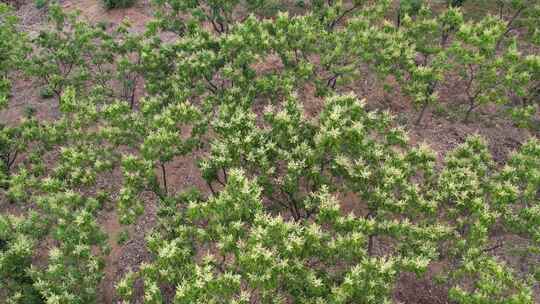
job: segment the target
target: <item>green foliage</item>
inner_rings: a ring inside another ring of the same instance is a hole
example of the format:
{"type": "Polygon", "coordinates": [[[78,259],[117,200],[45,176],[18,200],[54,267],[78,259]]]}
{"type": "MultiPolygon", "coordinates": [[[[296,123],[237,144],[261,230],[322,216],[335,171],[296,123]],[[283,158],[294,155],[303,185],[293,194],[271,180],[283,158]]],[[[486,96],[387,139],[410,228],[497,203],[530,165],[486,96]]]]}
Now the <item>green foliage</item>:
{"type": "MultiPolygon", "coordinates": [[[[272,127],[258,128],[255,122],[255,114],[240,108],[234,108],[230,106],[223,106],[212,126],[216,137],[211,143],[210,157],[202,161],[200,165],[203,177],[209,184],[216,183],[223,185],[227,182],[226,170],[240,166],[248,173],[257,175],[258,180],[263,187],[265,197],[276,204],[275,208],[285,207],[296,220],[307,217],[316,210],[317,206],[310,206],[303,193],[315,192],[325,185],[333,188],[332,169],[347,165],[348,157],[353,158],[357,155],[378,155],[390,153],[390,147],[402,145],[404,136],[399,130],[392,129],[389,125],[389,118],[387,114],[366,113],[359,101],[352,96],[328,98],[317,124],[312,124],[307,121],[300,105],[294,97],[289,98],[283,105],[283,109],[270,107],[265,110],[264,118],[266,125],[272,127]],[[371,138],[377,134],[382,138],[380,144],[371,138]],[[350,145],[349,142],[358,142],[358,145],[350,145]],[[365,146],[361,142],[366,141],[365,146]]],[[[378,166],[379,159],[373,159],[373,166],[378,166]]]]}
{"type": "Polygon", "coordinates": [[[92,251],[92,246],[99,246],[101,250],[106,250],[105,236],[96,223],[94,212],[99,205],[96,200],[84,198],[72,192],[63,192],[40,198],[38,204],[47,212],[51,219],[59,221],[51,232],[53,237],[61,244],[57,247],[53,248],[49,251],[48,265],[44,270],[32,269],[31,273],[34,280],[34,285],[48,301],[56,301],[62,303],[87,303],[94,302],[98,293],[97,286],[103,276],[103,262],[92,251]]]}
{"type": "Polygon", "coordinates": [[[13,73],[20,69],[21,62],[24,58],[28,51],[26,43],[26,35],[18,29],[18,19],[13,13],[10,7],[4,3],[0,3],[0,109],[4,108],[7,105],[8,99],[11,95],[11,79],[13,73]]]}
{"type": "MultiPolygon", "coordinates": [[[[485,144],[479,137],[472,137],[447,157],[445,169],[441,173],[439,183],[440,200],[448,206],[447,213],[454,226],[454,235],[449,246],[448,256],[455,260],[454,267],[449,273],[455,286],[450,290],[450,298],[460,303],[529,303],[533,302],[530,286],[527,282],[517,278],[515,271],[497,258],[490,255],[490,251],[505,244],[490,246],[490,237],[497,226],[501,224],[511,231],[524,226],[513,226],[511,217],[517,222],[531,219],[526,214],[530,209],[521,205],[517,196],[526,194],[519,191],[529,184],[520,184],[519,179],[512,179],[507,175],[502,184],[501,175],[508,174],[510,168],[503,168],[499,173],[495,168],[485,144]],[[474,286],[466,287],[468,280],[473,280],[474,286]]],[[[509,162],[519,166],[520,161],[527,161],[533,168],[538,161],[537,142],[533,140],[523,146],[509,162]]],[[[538,242],[530,234],[527,238],[533,242],[538,242]]],[[[539,201],[533,199],[532,211],[539,201]]],[[[529,185],[534,188],[533,193],[537,191],[537,185],[529,185]]],[[[536,178],[532,177],[531,182],[536,183],[536,178]]],[[[537,170],[533,169],[531,173],[535,175],[537,170]]]]}
{"type": "Polygon", "coordinates": [[[540,221],[540,213],[538,195],[538,189],[540,189],[540,143],[536,139],[532,139],[524,144],[520,150],[512,155],[507,164],[501,171],[496,178],[493,191],[495,201],[498,209],[508,228],[509,229],[526,235],[537,243],[540,243],[540,232],[538,228],[540,221]]]}
{"type": "Polygon", "coordinates": [[[13,126],[0,125],[0,188],[7,188],[10,176],[13,172],[17,162],[22,155],[21,154],[26,151],[28,146],[32,139],[29,133],[36,127],[37,121],[30,116],[22,119],[19,125],[13,126]]]}
{"type": "Polygon", "coordinates": [[[54,97],[54,93],[55,94],[53,90],[47,86],[41,88],[39,93],[41,98],[46,99],[54,97]]]}
{"type": "Polygon", "coordinates": [[[450,49],[450,52],[454,62],[453,67],[463,80],[465,84],[464,90],[466,97],[465,101],[468,106],[467,113],[464,120],[467,122],[472,111],[479,106],[490,102],[501,103],[507,103],[506,85],[504,86],[504,79],[500,75],[505,74],[512,66],[515,62],[512,49],[505,49],[503,55],[499,56],[497,54],[498,41],[502,38],[505,31],[505,25],[503,21],[493,17],[489,16],[476,23],[464,23],[459,29],[456,35],[456,39],[450,49]]]}
{"type": "MultiPolygon", "coordinates": [[[[10,173],[13,166],[17,158],[19,152],[21,148],[19,140],[17,140],[20,134],[18,129],[4,126],[0,126],[0,161],[1,159],[0,168],[0,176],[6,177],[10,173]]],[[[5,182],[3,180],[2,184],[5,182]]]]}
{"type": "Polygon", "coordinates": [[[402,20],[405,16],[410,16],[408,17],[415,16],[420,10],[424,2],[423,0],[400,0],[398,9],[397,14],[396,26],[399,28],[401,24],[402,20]]]}
{"type": "MultiPolygon", "coordinates": [[[[424,280],[432,265],[438,265],[450,299],[457,303],[534,303],[535,265],[517,266],[503,258],[514,253],[537,259],[539,241],[540,143],[531,138],[500,165],[494,163],[486,142],[475,135],[439,159],[426,144],[413,144],[388,111],[374,111],[353,93],[342,94],[371,80],[376,88],[403,95],[419,112],[418,124],[428,106],[444,109],[448,102],[441,93],[456,83],[462,90],[469,113],[485,104],[504,105],[522,126],[530,126],[538,107],[539,61],[533,49],[537,16],[524,9],[527,1],[504,2],[504,13],[471,20],[459,9],[463,1],[452,1],[447,9],[434,9],[425,1],[400,1],[396,25],[392,1],[312,1],[293,8],[274,1],[194,1],[158,0],[156,18],[143,34],[136,34],[127,21],[110,29],[104,24],[92,26],[78,16],[64,13],[58,6],[50,6],[50,25],[35,36],[30,45],[17,28],[17,20],[5,6],[0,6],[0,55],[3,102],[8,100],[11,78],[20,71],[54,95],[58,111],[45,120],[37,112],[0,127],[0,296],[10,303],[100,303],[110,240],[100,224],[102,212],[114,206],[121,224],[133,224],[155,202],[157,223],[146,238],[149,259],[118,282],[117,293],[126,301],[197,303],[391,303],[397,281],[409,272],[424,280]],[[513,245],[498,236],[521,239],[513,245]],[[133,299],[138,293],[141,281],[144,299],[133,299]]],[[[124,243],[129,237],[127,227],[113,241],[124,243]]]]}
{"type": "Polygon", "coordinates": [[[520,280],[517,280],[512,271],[496,260],[492,258],[483,257],[472,261],[467,261],[459,275],[469,275],[474,281],[472,288],[467,289],[460,287],[456,287],[450,290],[449,297],[454,301],[461,304],[484,303],[534,303],[531,289],[526,286],[522,285],[520,280]]]}
{"type": "Polygon", "coordinates": [[[162,29],[173,32],[180,35],[199,27],[203,23],[208,23],[216,33],[227,33],[238,20],[236,15],[241,4],[248,14],[256,14],[260,16],[274,15],[279,7],[279,1],[272,0],[268,1],[254,0],[238,1],[240,0],[229,1],[217,0],[197,1],[167,0],[153,0],[158,8],[156,16],[157,22],[162,29]]]}
{"type": "Polygon", "coordinates": [[[0,215],[0,275],[2,279],[0,283],[0,287],[2,290],[2,295],[5,299],[6,303],[41,303],[42,299],[38,292],[33,286],[33,281],[29,272],[30,267],[36,246],[36,238],[40,235],[40,231],[43,228],[38,213],[33,213],[25,218],[19,218],[11,216],[0,215]]]}
{"type": "Polygon", "coordinates": [[[35,5],[37,9],[42,9],[46,7],[49,3],[49,1],[47,0],[35,0],[35,5]]]}
{"type": "MultiPolygon", "coordinates": [[[[324,190],[311,196],[313,200],[319,201],[320,212],[311,224],[290,222],[265,212],[260,199],[261,188],[246,180],[241,171],[231,170],[224,190],[217,196],[202,202],[192,201],[182,208],[181,224],[175,227],[173,239],[165,239],[158,233],[149,238],[149,245],[158,257],[154,263],[145,266],[140,272],[145,284],[145,302],[159,302],[163,295],[154,286],[164,283],[176,286],[175,302],[184,303],[200,303],[221,300],[243,302],[256,298],[263,302],[280,303],[286,300],[336,302],[361,301],[367,303],[388,302],[391,287],[401,267],[424,267],[421,261],[391,260],[367,256],[366,251],[361,249],[367,240],[362,230],[369,229],[369,223],[359,218],[341,217],[336,200],[324,190]],[[331,273],[325,270],[338,261],[342,266],[331,273]],[[201,220],[208,220],[209,225],[201,226],[201,220]]],[[[119,284],[119,290],[126,297],[131,293],[129,285],[133,278],[129,277],[119,284]]]]}
{"type": "Polygon", "coordinates": [[[124,230],[120,232],[117,237],[117,242],[119,245],[123,245],[124,244],[128,241],[130,236],[129,235],[129,231],[125,230],[124,230]]]}
{"type": "Polygon", "coordinates": [[[536,55],[530,55],[524,56],[519,53],[516,55],[520,56],[519,61],[508,78],[511,82],[508,84],[512,86],[514,95],[518,102],[511,110],[512,117],[517,124],[523,127],[533,128],[535,116],[539,111],[540,105],[540,92],[539,88],[540,80],[540,56],[536,55]]]}
{"type": "Polygon", "coordinates": [[[33,40],[36,50],[25,62],[25,70],[26,74],[37,79],[47,90],[47,96],[52,92],[58,101],[66,88],[71,87],[78,91],[91,89],[106,96],[110,95],[110,85],[108,81],[112,78],[110,74],[109,65],[114,62],[114,43],[110,40],[113,38],[100,27],[91,26],[76,15],[63,12],[59,6],[53,4],[49,9],[50,28],[42,30],[33,40]]]}

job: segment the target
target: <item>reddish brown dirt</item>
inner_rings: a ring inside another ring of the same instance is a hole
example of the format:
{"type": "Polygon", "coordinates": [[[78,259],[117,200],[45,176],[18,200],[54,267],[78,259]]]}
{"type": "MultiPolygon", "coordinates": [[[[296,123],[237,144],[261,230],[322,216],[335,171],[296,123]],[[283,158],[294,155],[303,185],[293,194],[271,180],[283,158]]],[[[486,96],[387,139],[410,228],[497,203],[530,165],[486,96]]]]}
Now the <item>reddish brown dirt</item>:
{"type": "Polygon", "coordinates": [[[434,283],[434,274],[436,274],[441,266],[433,263],[428,271],[428,275],[424,277],[419,277],[411,273],[405,273],[401,275],[398,281],[398,286],[393,293],[395,303],[412,304],[449,304],[451,303],[447,297],[448,291],[445,285],[434,283]]]}
{"type": "Polygon", "coordinates": [[[65,0],[62,4],[66,11],[78,11],[85,18],[92,22],[107,22],[115,25],[120,23],[125,20],[129,20],[135,31],[143,31],[147,22],[152,19],[152,13],[150,9],[150,4],[148,0],[139,0],[135,2],[135,5],[129,8],[106,10],[101,0],[65,0]]]}
{"type": "Polygon", "coordinates": [[[116,212],[115,211],[105,213],[100,221],[102,229],[106,232],[109,237],[108,241],[111,251],[106,258],[105,271],[105,276],[101,284],[102,294],[102,299],[103,303],[112,303],[115,296],[114,286],[115,288],[118,261],[123,249],[121,245],[117,241],[119,233],[125,228],[119,223],[116,212]]]}

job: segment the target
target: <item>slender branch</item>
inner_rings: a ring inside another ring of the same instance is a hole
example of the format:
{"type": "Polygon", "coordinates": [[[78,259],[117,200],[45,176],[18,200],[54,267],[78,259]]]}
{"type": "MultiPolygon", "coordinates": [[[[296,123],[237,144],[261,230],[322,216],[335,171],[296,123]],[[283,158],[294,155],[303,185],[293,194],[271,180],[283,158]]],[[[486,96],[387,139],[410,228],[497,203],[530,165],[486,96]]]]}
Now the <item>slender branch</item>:
{"type": "Polygon", "coordinates": [[[329,87],[333,89],[335,89],[337,79],[339,76],[339,74],[335,74],[327,80],[327,87],[329,87]]]}
{"type": "Polygon", "coordinates": [[[211,183],[212,182],[208,182],[207,180],[206,184],[207,182],[207,185],[209,188],[213,196],[217,195],[216,194],[216,192],[213,187],[211,183]]]}
{"type": "Polygon", "coordinates": [[[503,244],[505,243],[499,242],[501,243],[498,243],[490,247],[483,249],[482,252],[489,252],[497,249],[505,245],[503,244]]]}
{"type": "Polygon", "coordinates": [[[279,187],[279,188],[281,192],[285,197],[289,203],[290,204],[289,208],[296,222],[297,221],[301,218],[296,201],[292,195],[287,191],[286,192],[283,188],[279,187]]]}
{"type": "Polygon", "coordinates": [[[7,160],[7,166],[8,174],[17,157],[19,152],[20,151],[16,150],[15,149],[13,157],[12,155],[11,157],[11,153],[8,155],[7,160]]]}
{"type": "Polygon", "coordinates": [[[213,28],[216,32],[221,33],[219,29],[217,24],[216,23],[214,19],[209,18],[211,22],[213,28]]]}
{"type": "Polygon", "coordinates": [[[162,176],[164,188],[165,195],[169,194],[168,193],[167,181],[166,172],[165,164],[162,162],[160,162],[161,172],[162,170],[162,176]]]}
{"type": "Polygon", "coordinates": [[[225,183],[222,181],[221,180],[216,172],[215,180],[220,184],[220,185],[225,186],[225,183]]]}
{"type": "Polygon", "coordinates": [[[131,89],[130,104],[130,109],[133,110],[135,102],[135,98],[136,88],[138,78],[136,75],[133,80],[133,85],[131,89]]]}
{"type": "Polygon", "coordinates": [[[421,110],[418,117],[417,118],[416,122],[415,120],[415,125],[418,126],[419,126],[426,110],[428,106],[428,104],[426,101],[422,106],[421,110]]]}
{"type": "Polygon", "coordinates": [[[207,75],[205,75],[203,76],[206,81],[210,87],[208,89],[214,94],[218,91],[218,87],[211,81],[207,75]]]}
{"type": "MultiPolygon", "coordinates": [[[[367,249],[368,256],[372,256],[373,253],[374,243],[375,234],[371,233],[370,233],[368,237],[368,251],[367,249]]],[[[369,209],[368,213],[366,214],[365,219],[371,219],[373,218],[375,214],[375,210],[369,209]]]]}
{"type": "Polygon", "coordinates": [[[349,13],[356,9],[360,5],[356,4],[349,8],[351,9],[346,10],[328,26],[328,30],[332,30],[342,19],[343,18],[349,13]]]}
{"type": "Polygon", "coordinates": [[[283,207],[287,209],[291,208],[290,207],[290,206],[284,203],[280,200],[276,199],[275,198],[271,196],[267,196],[267,197],[270,201],[283,207]]]}
{"type": "Polygon", "coordinates": [[[498,50],[503,40],[514,28],[513,29],[513,24],[515,21],[521,14],[524,9],[524,7],[521,7],[521,8],[517,10],[513,16],[508,21],[506,25],[506,30],[499,38],[496,44],[496,48],[494,49],[498,50]]]}
{"type": "Polygon", "coordinates": [[[222,172],[224,177],[224,183],[227,183],[228,178],[225,168],[222,168],[222,172]]]}

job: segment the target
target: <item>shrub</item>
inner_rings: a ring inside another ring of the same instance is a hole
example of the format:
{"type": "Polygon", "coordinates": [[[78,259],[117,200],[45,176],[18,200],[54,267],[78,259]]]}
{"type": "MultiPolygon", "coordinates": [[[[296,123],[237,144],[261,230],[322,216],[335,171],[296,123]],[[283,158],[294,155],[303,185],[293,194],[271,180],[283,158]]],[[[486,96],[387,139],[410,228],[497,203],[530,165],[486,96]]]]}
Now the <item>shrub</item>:
{"type": "Polygon", "coordinates": [[[129,239],[129,232],[126,230],[124,230],[120,232],[117,237],[117,244],[122,245],[126,243],[129,239]]]}
{"type": "Polygon", "coordinates": [[[41,88],[39,93],[41,98],[44,99],[48,99],[54,97],[54,92],[50,87],[46,86],[42,88],[41,88]]]}
{"type": "Polygon", "coordinates": [[[41,9],[46,7],[48,3],[48,1],[46,0],[35,0],[35,5],[37,9],[41,9]]]}
{"type": "Polygon", "coordinates": [[[134,4],[135,0],[103,0],[104,4],[107,9],[121,8],[125,8],[130,7],[134,4]]]}

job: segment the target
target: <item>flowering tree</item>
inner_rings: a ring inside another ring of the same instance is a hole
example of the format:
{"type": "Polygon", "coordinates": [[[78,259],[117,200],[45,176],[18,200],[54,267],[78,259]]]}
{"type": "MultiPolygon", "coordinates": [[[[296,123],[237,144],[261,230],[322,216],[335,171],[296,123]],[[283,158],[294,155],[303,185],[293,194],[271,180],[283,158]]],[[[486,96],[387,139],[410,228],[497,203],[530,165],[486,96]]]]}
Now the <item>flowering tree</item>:
{"type": "Polygon", "coordinates": [[[464,1],[449,1],[448,9],[435,9],[420,1],[401,1],[398,12],[390,1],[311,1],[277,12],[273,1],[158,1],[158,15],[143,34],[132,33],[127,22],[113,28],[94,26],[51,5],[51,26],[29,40],[17,30],[16,20],[5,6],[0,6],[0,103],[7,101],[11,76],[20,70],[52,90],[58,99],[58,115],[46,120],[30,115],[0,127],[0,297],[10,303],[99,303],[110,239],[99,223],[102,213],[114,209],[122,225],[134,224],[145,211],[149,196],[157,205],[157,224],[147,236],[148,261],[118,282],[117,293],[126,301],[135,300],[138,282],[142,282],[145,303],[391,303],[400,277],[408,272],[430,280],[438,263],[437,280],[455,303],[535,303],[535,260],[538,254],[539,232],[540,144],[536,138],[529,139],[501,165],[495,165],[485,141],[474,135],[439,159],[426,144],[413,143],[388,111],[368,110],[367,101],[343,90],[355,90],[365,71],[376,74],[380,85],[396,87],[420,111],[418,123],[428,105],[444,101],[438,93],[455,76],[462,81],[467,107],[466,120],[479,105],[516,102],[510,109],[519,122],[531,121],[537,106],[538,57],[534,51],[537,2],[525,9],[525,1],[512,1],[511,15],[492,15],[473,20],[459,10],[464,1]],[[205,186],[185,188],[176,180],[173,165],[179,161],[195,161],[205,186]],[[522,266],[506,258],[518,252],[522,266]],[[165,31],[176,32],[176,38],[165,41],[165,31]]]}

